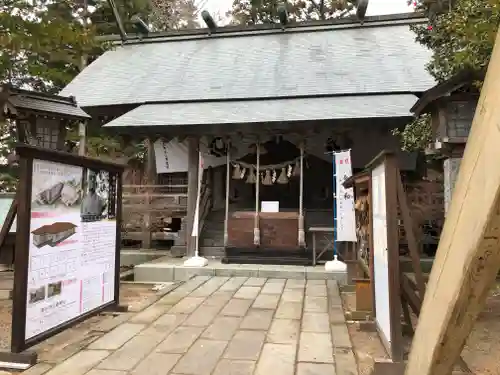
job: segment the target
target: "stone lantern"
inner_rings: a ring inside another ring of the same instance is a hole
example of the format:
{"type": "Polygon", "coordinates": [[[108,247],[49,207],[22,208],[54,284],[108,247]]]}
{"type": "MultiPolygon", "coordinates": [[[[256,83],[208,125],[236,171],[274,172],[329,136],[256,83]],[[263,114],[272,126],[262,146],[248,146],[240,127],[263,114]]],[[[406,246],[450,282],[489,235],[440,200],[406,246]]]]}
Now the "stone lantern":
{"type": "Polygon", "coordinates": [[[475,81],[482,79],[483,73],[464,71],[426,91],[412,108],[411,112],[416,116],[427,113],[431,116],[432,134],[432,140],[425,153],[443,159],[445,212],[447,211],[452,195],[453,188],[458,172],[463,153],[472,124],[479,96],[479,92],[474,85],[475,81]]]}

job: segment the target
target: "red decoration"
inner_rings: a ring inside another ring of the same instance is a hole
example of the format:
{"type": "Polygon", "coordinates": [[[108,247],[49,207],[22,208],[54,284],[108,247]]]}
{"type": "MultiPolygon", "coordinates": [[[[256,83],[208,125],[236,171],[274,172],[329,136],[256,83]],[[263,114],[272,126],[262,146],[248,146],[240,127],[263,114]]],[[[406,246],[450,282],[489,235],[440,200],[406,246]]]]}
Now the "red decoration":
{"type": "Polygon", "coordinates": [[[433,31],[433,26],[432,25],[428,25],[427,30],[431,31],[432,29],[433,31]]]}

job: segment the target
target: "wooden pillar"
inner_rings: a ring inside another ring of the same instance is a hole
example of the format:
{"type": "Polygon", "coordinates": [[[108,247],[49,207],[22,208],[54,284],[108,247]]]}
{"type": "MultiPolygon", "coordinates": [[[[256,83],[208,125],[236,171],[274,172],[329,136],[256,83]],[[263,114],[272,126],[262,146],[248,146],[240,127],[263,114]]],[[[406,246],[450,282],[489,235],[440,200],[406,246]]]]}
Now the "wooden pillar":
{"type": "Polygon", "coordinates": [[[150,249],[152,245],[152,225],[153,217],[151,213],[151,198],[150,194],[154,194],[154,189],[150,186],[156,184],[156,176],[155,155],[154,150],[153,139],[149,138],[147,140],[146,179],[146,184],[147,186],[145,194],[145,209],[144,218],[142,248],[150,249]]]}
{"type": "Polygon", "coordinates": [[[188,137],[188,181],[186,227],[186,241],[187,245],[186,250],[186,255],[190,257],[194,255],[195,241],[192,237],[192,233],[195,210],[196,210],[196,203],[198,187],[199,150],[199,137],[188,137]]]}
{"type": "Polygon", "coordinates": [[[500,134],[498,96],[500,92],[500,30],[493,51],[461,165],[451,204],[447,213],[436,256],[432,269],[406,369],[405,375],[447,375],[451,373],[478,316],[483,308],[490,288],[494,282],[500,267],[500,170],[497,165],[500,158],[500,134]]]}

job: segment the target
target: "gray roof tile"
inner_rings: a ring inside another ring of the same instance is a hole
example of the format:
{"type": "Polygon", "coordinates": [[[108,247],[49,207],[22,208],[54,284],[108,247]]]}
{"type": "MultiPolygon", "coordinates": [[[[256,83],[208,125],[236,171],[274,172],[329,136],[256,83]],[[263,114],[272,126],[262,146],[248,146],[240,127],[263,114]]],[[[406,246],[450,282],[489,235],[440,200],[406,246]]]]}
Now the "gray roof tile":
{"type": "Polygon", "coordinates": [[[390,95],[365,95],[316,98],[257,100],[190,103],[163,103],[142,105],[103,126],[108,127],[126,127],[149,126],[224,124],[313,120],[390,117],[400,117],[411,116],[409,110],[416,101],[418,97],[408,94],[392,94],[390,95]]]}
{"type": "Polygon", "coordinates": [[[86,119],[91,117],[78,106],[69,102],[50,98],[39,98],[22,95],[14,95],[8,98],[8,102],[17,109],[22,109],[54,114],[61,114],[60,115],[86,119]]]}
{"type": "Polygon", "coordinates": [[[434,81],[424,68],[431,52],[416,42],[414,33],[410,29],[407,23],[326,28],[308,32],[300,29],[269,33],[248,33],[240,36],[175,38],[167,38],[160,42],[143,42],[125,45],[107,52],[91,64],[62,91],[61,95],[74,95],[82,107],[166,101],[259,98],[322,95],[404,92],[422,92],[433,86],[434,81]]]}

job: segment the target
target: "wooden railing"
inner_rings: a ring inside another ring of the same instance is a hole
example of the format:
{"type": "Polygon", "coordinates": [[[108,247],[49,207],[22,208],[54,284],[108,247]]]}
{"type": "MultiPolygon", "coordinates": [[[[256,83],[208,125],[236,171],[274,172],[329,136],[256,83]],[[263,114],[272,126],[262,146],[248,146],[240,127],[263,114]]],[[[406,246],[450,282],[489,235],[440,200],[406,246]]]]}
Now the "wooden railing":
{"type": "Polygon", "coordinates": [[[170,239],[171,235],[163,229],[167,224],[167,218],[180,217],[185,217],[187,209],[187,185],[123,185],[123,208],[122,239],[135,240],[143,240],[143,247],[149,247],[151,239],[170,239]]]}

